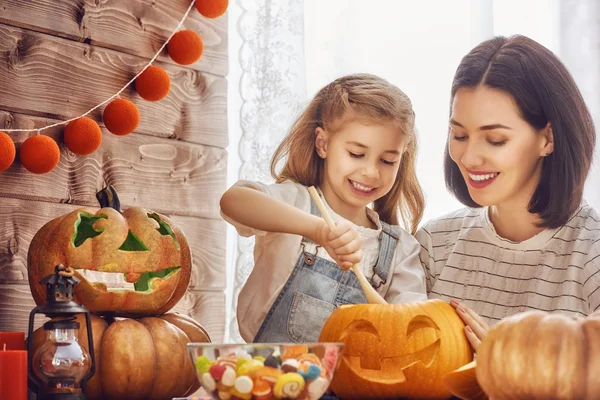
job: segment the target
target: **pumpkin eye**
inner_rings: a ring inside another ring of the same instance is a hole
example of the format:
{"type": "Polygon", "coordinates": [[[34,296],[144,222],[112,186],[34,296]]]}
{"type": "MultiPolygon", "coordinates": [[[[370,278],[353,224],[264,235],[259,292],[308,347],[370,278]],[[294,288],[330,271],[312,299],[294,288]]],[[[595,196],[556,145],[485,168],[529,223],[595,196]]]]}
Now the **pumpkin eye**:
{"type": "Polygon", "coordinates": [[[95,229],[93,226],[95,222],[99,219],[105,219],[108,217],[104,215],[92,215],[88,213],[80,213],[78,219],[75,224],[75,234],[72,240],[74,247],[78,247],[82,245],[87,239],[96,237],[102,233],[104,229],[103,228],[95,229]]]}
{"type": "Polygon", "coordinates": [[[119,248],[119,250],[126,251],[147,251],[150,249],[129,229],[127,238],[119,248]]]}
{"type": "Polygon", "coordinates": [[[153,219],[159,224],[159,228],[157,229],[160,234],[165,236],[167,235],[171,236],[174,241],[176,248],[179,248],[179,244],[177,240],[176,236],[170,226],[164,221],[163,221],[157,213],[148,213],[147,216],[152,219],[153,219]]]}

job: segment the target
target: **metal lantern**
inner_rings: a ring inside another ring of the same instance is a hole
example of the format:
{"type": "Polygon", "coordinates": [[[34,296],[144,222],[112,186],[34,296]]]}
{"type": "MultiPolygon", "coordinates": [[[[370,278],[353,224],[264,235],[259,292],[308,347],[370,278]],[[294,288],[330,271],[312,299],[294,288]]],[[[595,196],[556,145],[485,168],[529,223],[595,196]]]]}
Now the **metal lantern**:
{"type": "Polygon", "coordinates": [[[95,367],[91,322],[89,310],[73,300],[74,286],[79,282],[71,268],[58,265],[55,269],[55,274],[48,275],[39,282],[46,285],[46,303],[33,309],[30,314],[28,336],[28,370],[30,384],[35,385],[38,399],[49,400],[82,400],[86,399],[83,388],[86,382],[94,375],[95,367]],[[45,342],[34,352],[32,351],[34,319],[36,314],[43,314],[52,319],[43,325],[46,335],[45,342]],[[76,314],[85,314],[89,352],[79,342],[78,338],[79,322],[75,321],[76,314]]]}

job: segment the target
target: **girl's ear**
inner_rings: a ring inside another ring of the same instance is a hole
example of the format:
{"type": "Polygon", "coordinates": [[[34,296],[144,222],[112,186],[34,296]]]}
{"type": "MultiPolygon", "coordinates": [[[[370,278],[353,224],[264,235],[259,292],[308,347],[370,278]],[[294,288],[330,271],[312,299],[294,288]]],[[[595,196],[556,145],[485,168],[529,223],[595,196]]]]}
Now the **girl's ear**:
{"type": "Polygon", "coordinates": [[[547,156],[551,154],[553,152],[554,148],[554,141],[552,129],[552,128],[549,122],[546,127],[542,129],[543,141],[543,145],[542,152],[541,156],[547,156]]]}
{"type": "Polygon", "coordinates": [[[315,145],[316,151],[319,156],[324,159],[327,157],[327,153],[328,135],[326,131],[320,127],[315,128],[315,145]]]}

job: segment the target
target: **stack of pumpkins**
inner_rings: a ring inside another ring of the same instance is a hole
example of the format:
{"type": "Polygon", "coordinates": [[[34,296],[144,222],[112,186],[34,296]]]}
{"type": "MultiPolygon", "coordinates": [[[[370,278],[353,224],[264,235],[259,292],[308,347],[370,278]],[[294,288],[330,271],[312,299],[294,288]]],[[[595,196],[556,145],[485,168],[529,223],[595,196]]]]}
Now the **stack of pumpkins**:
{"type": "MultiPolygon", "coordinates": [[[[187,353],[186,343],[191,342],[211,342],[204,328],[191,318],[175,313],[167,313],[183,296],[189,284],[192,266],[190,249],[183,233],[170,219],[152,211],[133,206],[121,213],[117,193],[110,186],[98,193],[101,210],[79,209],[49,222],[38,231],[31,242],[28,254],[29,283],[34,300],[39,305],[45,303],[45,286],[38,283],[42,278],[53,273],[55,265],[62,264],[75,268],[75,273],[80,282],[75,288],[75,300],[92,311],[92,325],[96,373],[84,388],[88,399],[169,399],[194,393],[199,387],[193,365],[187,353]],[[123,274],[125,281],[132,283],[135,290],[108,291],[105,283],[89,281],[83,270],[123,274]]],[[[46,337],[41,327],[33,333],[33,352],[41,345],[46,337]]],[[[87,348],[87,333],[84,319],[81,314],[78,318],[81,328],[79,334],[80,343],[87,348]]]]}

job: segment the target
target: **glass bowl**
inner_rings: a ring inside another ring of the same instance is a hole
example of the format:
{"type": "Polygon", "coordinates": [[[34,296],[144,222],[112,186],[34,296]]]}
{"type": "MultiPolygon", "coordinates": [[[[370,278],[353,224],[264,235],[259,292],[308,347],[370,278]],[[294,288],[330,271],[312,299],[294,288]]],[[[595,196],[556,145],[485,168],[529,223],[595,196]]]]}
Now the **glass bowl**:
{"type": "Polygon", "coordinates": [[[189,343],[187,347],[201,385],[214,399],[225,400],[241,399],[246,400],[294,399],[302,400],[317,400],[326,392],[341,359],[343,343],[315,343],[305,344],[279,343],[229,344],[189,343]]]}

